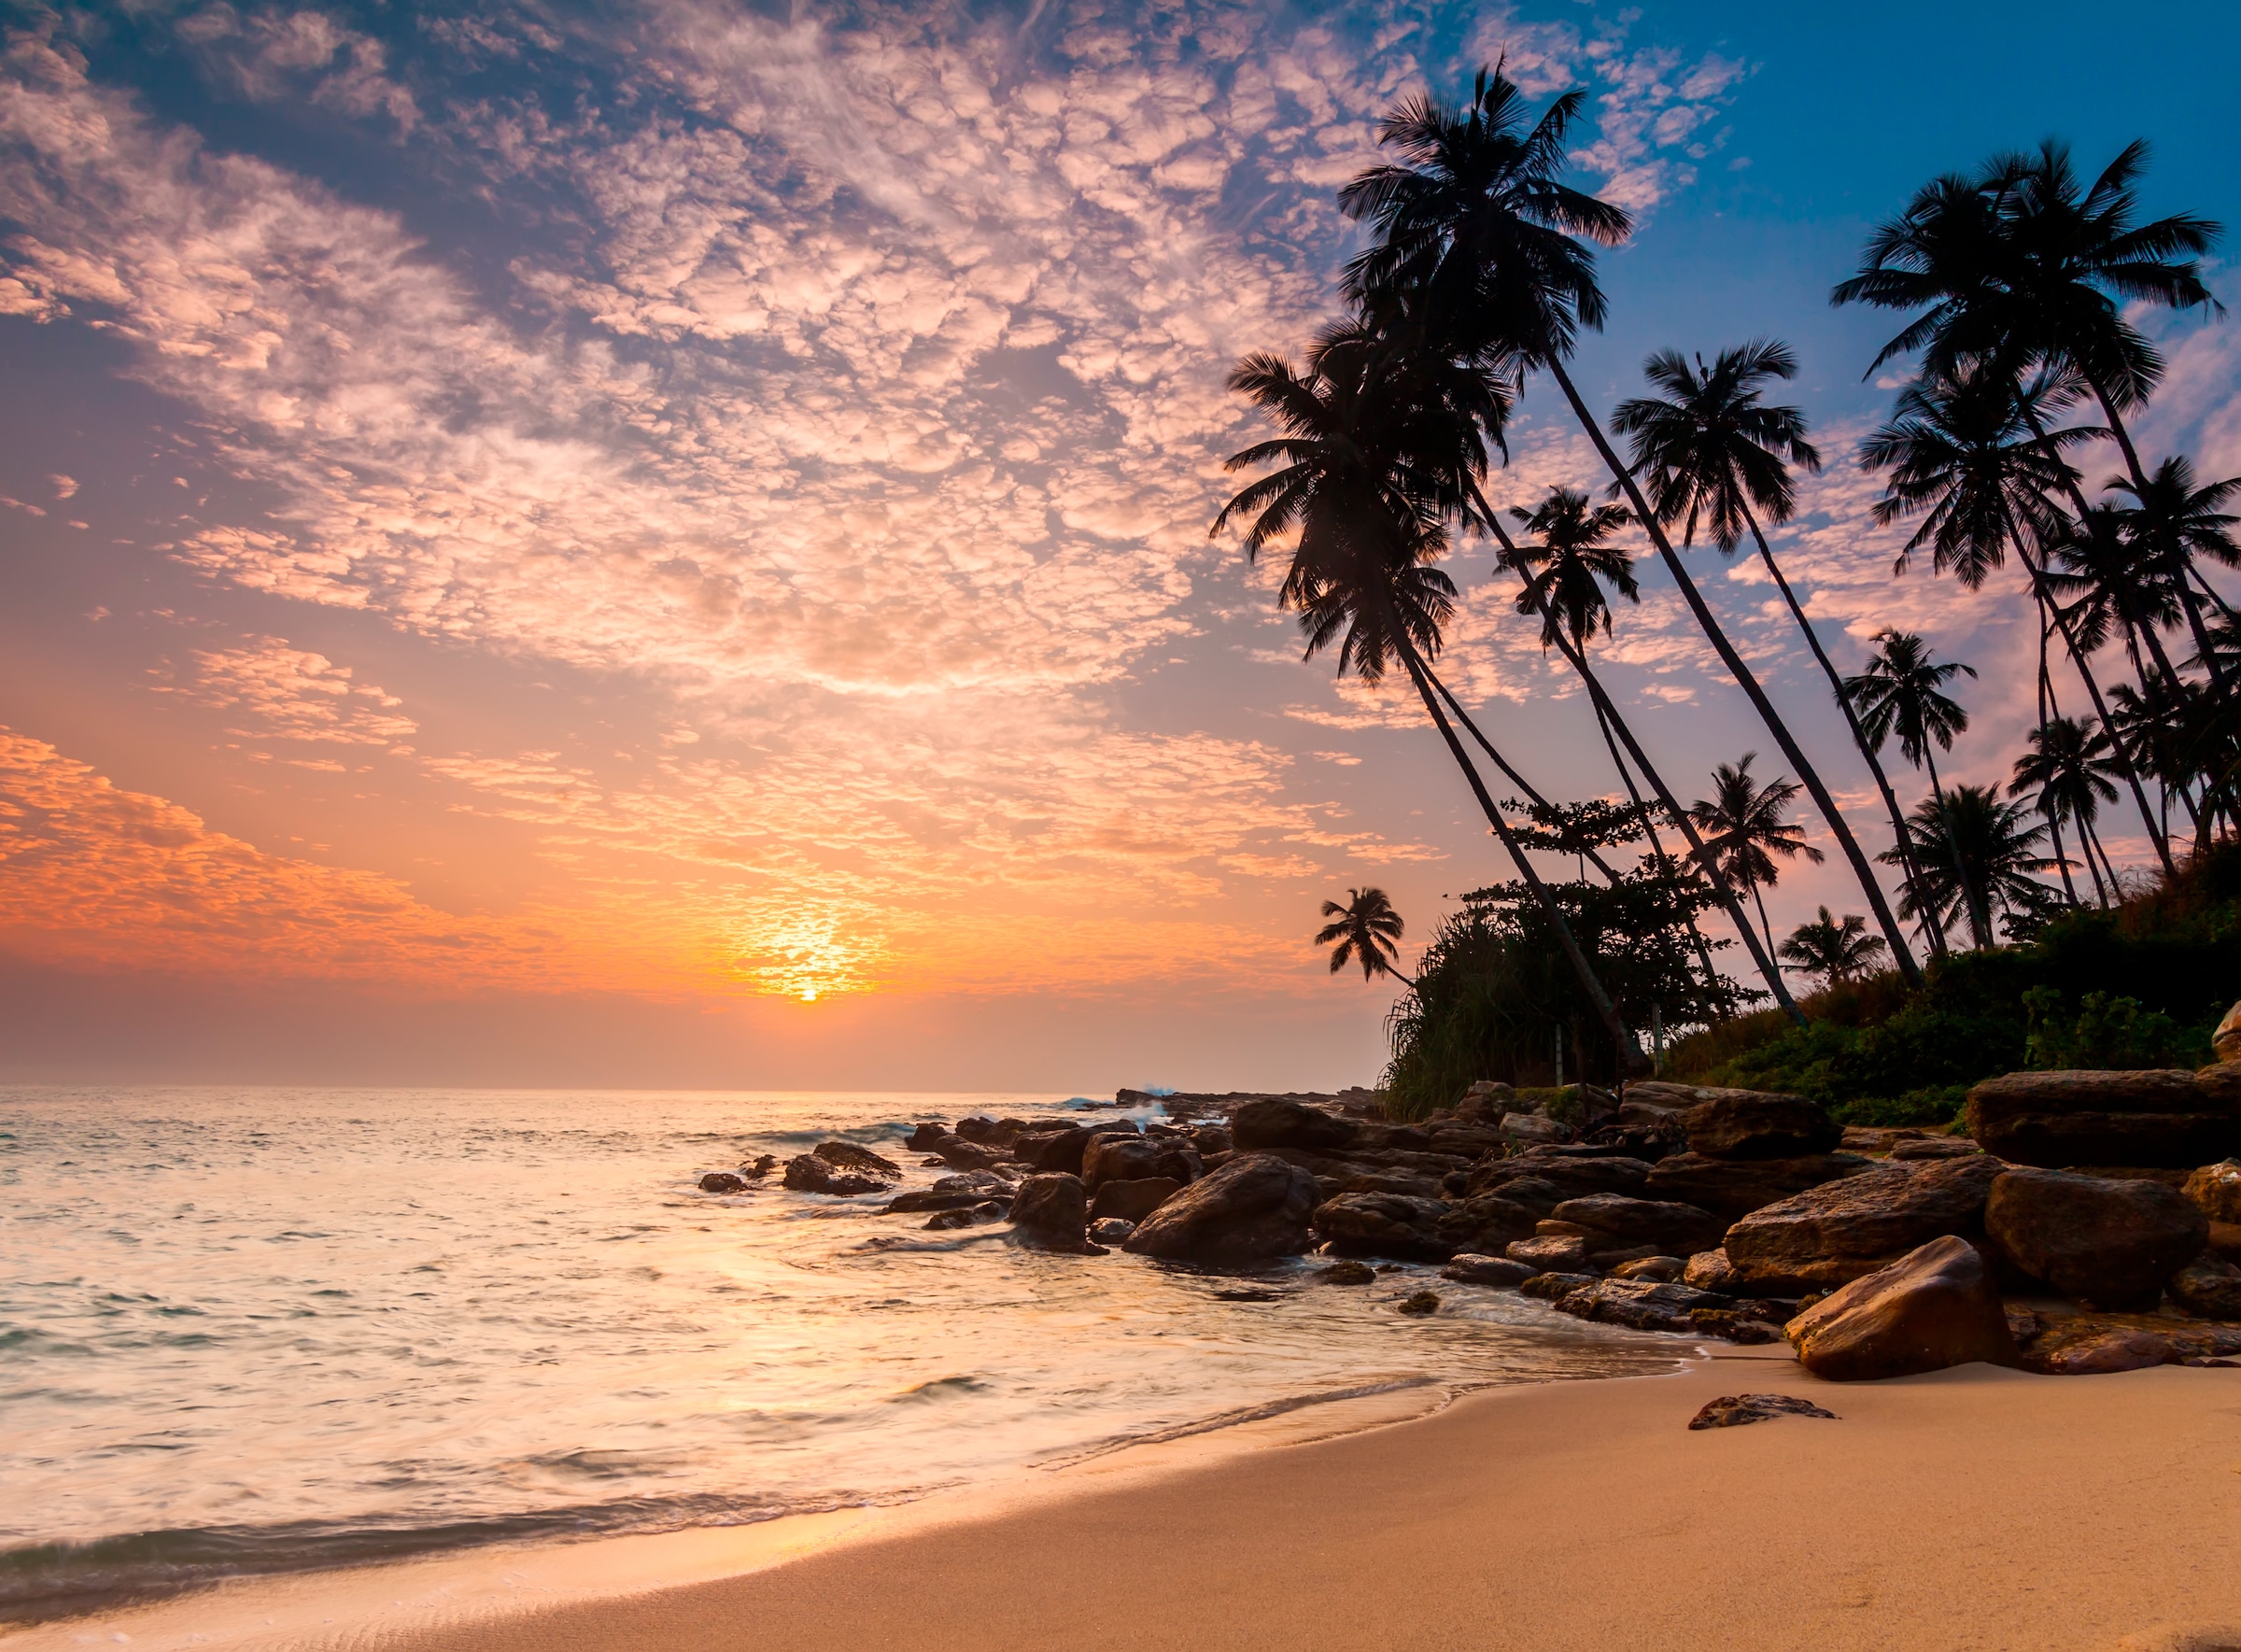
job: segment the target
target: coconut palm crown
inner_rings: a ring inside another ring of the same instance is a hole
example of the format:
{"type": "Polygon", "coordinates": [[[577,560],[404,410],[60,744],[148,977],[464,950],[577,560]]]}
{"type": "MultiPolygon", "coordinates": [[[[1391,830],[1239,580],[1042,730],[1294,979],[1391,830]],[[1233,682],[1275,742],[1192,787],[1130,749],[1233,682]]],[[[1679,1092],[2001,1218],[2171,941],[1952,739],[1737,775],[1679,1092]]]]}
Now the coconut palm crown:
{"type": "Polygon", "coordinates": [[[1317,946],[1331,946],[1330,972],[1340,973],[1349,962],[1358,961],[1365,981],[1383,972],[1406,981],[1394,967],[1397,952],[1394,943],[1402,938],[1405,925],[1383,890],[1374,886],[1348,890],[1349,900],[1345,905],[1327,899],[1321,905],[1322,916],[1332,919],[1315,937],[1317,946]]]}

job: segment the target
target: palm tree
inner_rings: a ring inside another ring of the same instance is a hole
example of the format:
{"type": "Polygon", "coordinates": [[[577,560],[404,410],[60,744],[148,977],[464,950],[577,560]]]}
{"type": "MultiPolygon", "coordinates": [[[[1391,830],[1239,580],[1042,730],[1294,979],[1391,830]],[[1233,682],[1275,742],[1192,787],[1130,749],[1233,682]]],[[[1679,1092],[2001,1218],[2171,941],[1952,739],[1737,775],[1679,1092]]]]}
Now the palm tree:
{"type": "Polygon", "coordinates": [[[1772,856],[1791,859],[1802,854],[1809,862],[1821,863],[1824,854],[1807,844],[1801,828],[1787,818],[1789,806],[1803,787],[1782,777],[1760,787],[1750,771],[1757,754],[1747,752],[1737,765],[1719,764],[1713,771],[1713,798],[1696,800],[1688,812],[1707,836],[1707,848],[1717,856],[1729,882],[1749,889],[1758,909],[1769,950],[1775,946],[1760,890],[1776,885],[1780,872],[1772,856]]]}
{"type": "Polygon", "coordinates": [[[2102,907],[2108,907],[2108,894],[2093,856],[2098,845],[2092,832],[2101,803],[2116,801],[2118,791],[2109,778],[2120,767],[2107,755],[2111,744],[2107,734],[2079,720],[2057,715],[2049,719],[2027,737],[2028,750],[2015,764],[2008,794],[2011,798],[2032,795],[2037,811],[2048,821],[2056,864],[2075,903],[2061,838],[2061,824],[2066,820],[2078,826],[2081,853],[2102,907]]]}
{"type": "Polygon", "coordinates": [[[1248,558],[1297,530],[1279,601],[1298,614],[1308,658],[1336,642],[1338,671],[1375,684],[1396,661],[1407,674],[1494,831],[1545,914],[1628,1071],[1647,1071],[1649,1066],[1557,907],[1488,792],[1443,710],[1431,670],[1455,606],[1453,583],[1432,564],[1446,549],[1441,515],[1458,501],[1455,479],[1483,461],[1474,430],[1464,425],[1469,453],[1454,421],[1415,394],[1407,376],[1376,377],[1374,353],[1331,354],[1304,376],[1273,355],[1249,356],[1232,373],[1230,384],[1276,422],[1284,434],[1233,454],[1224,468],[1279,467],[1243,488],[1219,512],[1211,534],[1249,516],[1244,543],[1248,558]]]}
{"type": "Polygon", "coordinates": [[[1802,973],[1822,978],[1825,986],[1833,987],[1866,974],[1887,949],[1881,938],[1867,934],[1864,916],[1846,913],[1839,923],[1824,904],[1815,922],[1798,925],[1780,948],[1781,955],[1802,973]]]}
{"type": "Polygon", "coordinates": [[[1384,119],[1378,136],[1402,159],[1361,173],[1340,192],[1341,211],[1374,224],[1377,240],[1347,267],[1348,291],[1366,308],[1402,293],[1418,295],[1424,306],[1446,318],[1452,338],[1490,374],[1543,369],[1552,376],[1636,514],[1698,623],[1810,791],[1846,855],[1910,984],[1922,980],[1870,866],[1822,782],[1692,582],[1628,468],[1623,465],[1564,368],[1581,326],[1600,331],[1607,312],[1588,242],[1614,246],[1631,231],[1626,211],[1561,183],[1569,129],[1584,104],[1581,91],[1565,92],[1529,125],[1524,94],[1498,70],[1480,72],[1470,106],[1459,111],[1423,94],[1405,98],[1384,119]]]}
{"type": "MultiPolygon", "coordinates": [[[[1915,769],[1927,766],[1935,797],[1942,800],[1943,792],[1935,765],[1934,745],[1951,751],[1955,736],[1968,727],[1966,709],[1942,693],[1942,685],[1957,674],[1977,675],[1972,668],[1958,662],[1936,663],[1921,637],[1887,628],[1875,635],[1882,651],[1871,656],[1863,672],[1844,679],[1843,691],[1857,708],[1867,737],[1880,749],[1896,732],[1902,755],[1915,769]]],[[[1972,895],[1968,908],[1980,949],[1990,944],[1988,924],[1974,925],[1980,909],[1972,895]]],[[[1952,865],[1968,887],[1957,844],[1949,844],[1952,865]]]]}
{"type": "Polygon", "coordinates": [[[1807,439],[1807,423],[1799,408],[1765,403],[1765,387],[1796,376],[1797,359],[1783,343],[1763,339],[1720,352],[1708,370],[1698,356],[1694,368],[1678,351],[1659,350],[1645,362],[1644,375],[1664,395],[1626,400],[1613,412],[1613,429],[1630,437],[1636,476],[1647,473],[1650,500],[1666,525],[1683,522],[1683,544],[1693,544],[1699,519],[1723,556],[1732,556],[1746,529],[1829,685],[1852,736],[1883,798],[1896,843],[1908,841],[1899,802],[1842,689],[1839,673],[1767,543],[1758,516],[1780,525],[1795,514],[1795,491],[1785,459],[1817,474],[1822,466],[1819,452],[1807,439]]]}
{"type": "Polygon", "coordinates": [[[2059,900],[2054,892],[2028,875],[2044,870],[2051,864],[2036,852],[2048,827],[2025,824],[2025,805],[2001,802],[1993,787],[1959,784],[1940,796],[1922,799],[1909,822],[1916,841],[1920,881],[1908,888],[1904,903],[1910,916],[1935,911],[1949,922],[1966,909],[1983,946],[1988,946],[1994,911],[2026,920],[2039,919],[2059,900]],[[1933,851],[1940,839],[1955,846],[1959,869],[1933,851]]]}
{"type": "Polygon", "coordinates": [[[2039,603],[2054,622],[2111,745],[2143,821],[2168,872],[2174,866],[2128,747],[2120,739],[2089,658],[2099,641],[2080,634],[2079,619],[2058,602],[2051,572],[2033,552],[2035,539],[2055,515],[2046,496],[2076,477],[2058,452],[2093,434],[2081,429],[2058,431],[2043,443],[2034,434],[2046,423],[2038,409],[2057,404],[2068,392],[2062,380],[2043,374],[2020,387],[2002,373],[1967,365],[1953,374],[1928,374],[1901,393],[1892,417],[1863,445],[1860,462],[1869,471],[1888,471],[1885,493],[1870,513],[1879,527],[1919,514],[1923,519],[1896,559],[1894,572],[1905,572],[1912,554],[1928,544],[1935,572],[1952,572],[1968,590],[1979,589],[2013,546],[2039,603]]]}
{"type": "Polygon", "coordinates": [[[1403,934],[1404,925],[1382,888],[1349,889],[1349,901],[1344,905],[1326,899],[1320,908],[1323,917],[1334,919],[1316,934],[1315,944],[1333,947],[1329,963],[1332,974],[1341,972],[1350,961],[1359,960],[1365,982],[1381,973],[1390,974],[1411,986],[1414,981],[1395,968],[1396,942],[1403,934]]]}
{"type": "MultiPolygon", "coordinates": [[[[1831,301],[1924,311],[1883,347],[1868,373],[1896,355],[1921,350],[1931,371],[1951,373],[1966,360],[1995,361],[2018,376],[2036,364],[2076,374],[2095,397],[2138,494],[2151,487],[2122,417],[2144,404],[2163,373],[2160,354],[2125,315],[2125,304],[2219,310],[2198,265],[2223,231],[2212,221],[2181,213],[2140,225],[2136,185],[2149,157],[2144,140],[2128,145],[2089,187],[2081,187],[2065,146],[2049,140],[2034,154],[1994,157],[1972,177],[1944,176],[1919,191],[1903,213],[1872,234],[1858,274],[1834,289],[1831,301]]],[[[2199,649],[2207,652],[2206,631],[2178,546],[2161,546],[2199,649]]],[[[2073,503],[2081,516],[2087,501],[2073,488],[2073,503]]],[[[2212,665],[2212,680],[2222,691],[2226,683],[2212,665]]]]}

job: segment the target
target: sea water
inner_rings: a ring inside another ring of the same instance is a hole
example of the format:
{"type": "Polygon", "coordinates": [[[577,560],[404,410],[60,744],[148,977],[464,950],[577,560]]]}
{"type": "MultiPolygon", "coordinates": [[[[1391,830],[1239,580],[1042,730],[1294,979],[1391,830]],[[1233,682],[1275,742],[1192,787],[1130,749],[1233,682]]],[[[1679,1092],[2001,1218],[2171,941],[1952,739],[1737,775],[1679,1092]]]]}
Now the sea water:
{"type": "Polygon", "coordinates": [[[1051,1095],[159,1088],[0,1089],[0,1618],[38,1617],[93,1600],[226,1574],[341,1564],[470,1544],[669,1530],[912,1498],[1296,1407],[1404,1387],[1444,1388],[1669,1369],[1684,1345],[1571,1320],[1518,1295],[1454,1285],[1410,1266],[1355,1289],[1313,1284],[1309,1260],[1226,1274],[1128,1256],[1059,1257],[1008,1245],[1003,1225],[937,1233],[867,1198],[798,1195],[769,1180],[736,1196],[698,1193],[700,1174],[844,1137],[908,1165],[905,1187],[942,1176],[900,1145],[917,1120],[1078,1114],[1080,1100],[1051,1095]],[[1398,1300],[1431,1283],[1445,1298],[1434,1317],[1401,1316],[1398,1300]]]}

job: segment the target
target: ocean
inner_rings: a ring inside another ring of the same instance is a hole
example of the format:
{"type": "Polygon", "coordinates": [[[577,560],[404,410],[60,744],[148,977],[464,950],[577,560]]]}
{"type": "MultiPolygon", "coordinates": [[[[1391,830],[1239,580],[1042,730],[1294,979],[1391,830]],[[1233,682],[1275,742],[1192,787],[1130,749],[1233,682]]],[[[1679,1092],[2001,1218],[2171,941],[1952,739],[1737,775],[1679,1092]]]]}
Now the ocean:
{"type": "Polygon", "coordinates": [[[840,1136],[909,1165],[906,1187],[938,1177],[899,1144],[917,1120],[1062,1114],[1084,1103],[1051,1095],[116,1087],[0,1089],[0,1621],[229,1574],[338,1565],[472,1545],[663,1531],[912,1499],[1328,1401],[1415,1386],[1445,1389],[1670,1370],[1684,1345],[1570,1320],[1521,1296],[1452,1284],[1412,1265],[1354,1289],[1310,1284],[1307,1260],[1239,1278],[1129,1256],[1058,1257],[1008,1246],[1003,1226],[929,1233],[923,1216],[881,1216],[879,1197],[831,1199],[761,1185],[736,1196],[699,1193],[699,1175],[840,1136]],[[1399,1298],[1431,1283],[1445,1298],[1435,1317],[1400,1316],[1399,1298]]]}

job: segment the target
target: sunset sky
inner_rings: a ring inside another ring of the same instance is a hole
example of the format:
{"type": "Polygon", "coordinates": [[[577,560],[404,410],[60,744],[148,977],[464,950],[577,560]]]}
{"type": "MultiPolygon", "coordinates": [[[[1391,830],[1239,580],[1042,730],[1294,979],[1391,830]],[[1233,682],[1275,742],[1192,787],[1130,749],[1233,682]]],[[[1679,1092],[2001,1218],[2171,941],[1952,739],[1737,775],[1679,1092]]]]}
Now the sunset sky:
{"type": "MultiPolygon", "coordinates": [[[[652,0],[639,6],[178,4],[0,12],[0,1078],[920,1088],[1337,1085],[1375,1080],[1391,986],[1330,977],[1310,941],[1323,897],[1381,883],[1422,939],[1457,894],[1503,875],[1460,783],[1413,706],[1304,664],[1268,570],[1208,537],[1227,454],[1265,433],[1221,383],[1244,351],[1297,348],[1336,305],[1334,272],[1360,242],[1333,206],[1394,97],[1427,82],[1450,96],[1498,55],[1530,91],[1589,92],[1574,177],[1639,215],[1637,237],[1602,261],[1613,324],[1581,348],[1577,376],[1599,408],[1637,390],[1646,352],[1785,337],[1828,464],[1776,547],[1847,667],[1884,623],[1917,628],[1980,671],[1952,777],[2004,780],[2033,703],[2033,623],[2014,580],[1972,598],[1920,571],[1898,582],[1853,450],[1897,382],[1862,379],[1894,318],[1826,304],[1869,227],[1934,174],[2058,134],[2090,172],[2135,135],[2155,143],[2147,205],[2241,223],[2230,77],[2241,30],[2230,6],[2167,7],[2137,44],[2087,7],[1067,5],[865,7],[652,0]]],[[[1452,566],[1469,602],[1450,642],[1453,677],[1544,790],[1574,798],[1616,788],[1591,720],[1474,541],[1452,566]]],[[[1600,653],[1647,741],[1687,798],[1715,761],[1772,748],[1661,578],[1600,653]]],[[[1889,840],[1810,658],[1752,566],[1697,550],[1698,574],[1877,850],[1889,840]]],[[[2241,473],[2241,323],[2154,317],[2172,371],[2139,435],[2218,478],[2241,473]]],[[[1545,383],[1529,385],[1497,502],[1603,479],[1545,383]]],[[[1772,892],[1776,925],[1862,903],[1834,857],[1772,892]]]]}

